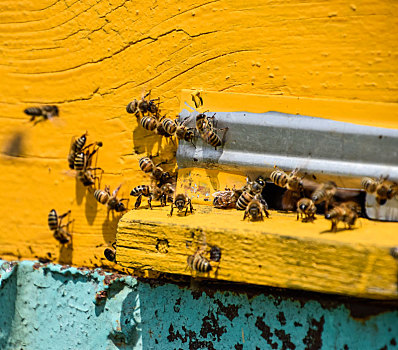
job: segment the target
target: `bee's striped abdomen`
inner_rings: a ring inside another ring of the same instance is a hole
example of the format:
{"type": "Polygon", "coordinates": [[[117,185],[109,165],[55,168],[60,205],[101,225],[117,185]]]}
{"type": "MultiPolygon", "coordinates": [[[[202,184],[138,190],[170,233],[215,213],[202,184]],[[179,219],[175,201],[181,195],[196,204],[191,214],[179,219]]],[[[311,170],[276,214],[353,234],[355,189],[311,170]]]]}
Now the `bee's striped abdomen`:
{"type": "Polygon", "coordinates": [[[142,171],[144,171],[146,173],[151,172],[153,169],[154,165],[152,161],[149,157],[144,157],[139,160],[139,165],[142,171]]]}
{"type": "Polygon", "coordinates": [[[177,128],[177,126],[175,122],[171,119],[167,118],[163,120],[162,123],[164,129],[168,134],[172,135],[176,132],[177,128]]]}
{"type": "Polygon", "coordinates": [[[371,193],[375,192],[376,191],[377,183],[372,179],[368,177],[364,177],[361,182],[361,186],[365,189],[366,192],[371,193]]]}
{"type": "Polygon", "coordinates": [[[156,119],[152,117],[147,116],[141,118],[140,122],[143,128],[147,129],[145,130],[153,131],[157,126],[157,121],[156,119]]]}
{"type": "Polygon", "coordinates": [[[76,154],[74,160],[74,166],[77,171],[79,171],[83,170],[85,162],[85,154],[82,152],[76,154]]]}
{"type": "Polygon", "coordinates": [[[190,268],[196,271],[201,272],[207,272],[211,271],[212,267],[209,261],[205,258],[199,254],[195,254],[188,257],[187,261],[190,268]]]}
{"type": "Polygon", "coordinates": [[[31,116],[41,116],[42,114],[42,109],[38,107],[29,107],[24,110],[24,113],[31,116]]]}
{"type": "Polygon", "coordinates": [[[55,231],[58,227],[58,217],[56,211],[53,209],[52,209],[49,214],[48,217],[48,225],[50,229],[50,230],[55,231]]]}
{"type": "Polygon", "coordinates": [[[236,204],[236,208],[239,210],[245,210],[250,202],[254,197],[253,195],[248,192],[243,192],[241,196],[238,199],[236,204]]]}
{"type": "Polygon", "coordinates": [[[278,170],[276,170],[272,172],[270,176],[271,179],[277,186],[284,187],[286,186],[288,180],[287,177],[286,173],[283,172],[278,170]]]}
{"type": "Polygon", "coordinates": [[[150,192],[150,187],[146,185],[140,185],[132,189],[132,191],[130,193],[131,196],[139,196],[141,194],[145,196],[149,196],[150,192]]]}
{"type": "Polygon", "coordinates": [[[209,130],[204,134],[205,140],[207,143],[214,147],[217,147],[222,145],[222,141],[220,137],[212,130],[209,130]]]}
{"type": "Polygon", "coordinates": [[[94,196],[96,200],[102,204],[106,204],[109,198],[109,194],[102,190],[98,189],[94,192],[94,196]]]}

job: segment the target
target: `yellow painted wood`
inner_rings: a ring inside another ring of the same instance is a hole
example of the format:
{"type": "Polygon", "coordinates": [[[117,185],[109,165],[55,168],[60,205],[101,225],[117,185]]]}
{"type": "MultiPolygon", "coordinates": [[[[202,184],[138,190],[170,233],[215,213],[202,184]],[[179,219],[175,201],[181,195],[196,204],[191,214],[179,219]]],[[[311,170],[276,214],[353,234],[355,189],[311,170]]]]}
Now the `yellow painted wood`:
{"type": "MultiPolygon", "coordinates": [[[[373,110],[375,115],[374,125],[393,127],[393,119],[388,119],[387,125],[381,124],[379,116],[396,115],[397,68],[398,4],[388,1],[366,1],[347,3],[336,0],[330,1],[196,1],[133,2],[122,0],[110,1],[7,0],[2,2],[0,14],[0,171],[2,214],[0,221],[0,257],[24,259],[47,256],[48,251],[53,261],[89,266],[107,264],[102,257],[103,249],[115,239],[117,219],[106,219],[106,208],[95,202],[90,194],[76,183],[73,172],[68,170],[66,159],[71,137],[89,130],[89,140],[102,140],[104,145],[99,154],[98,165],[105,169],[102,184],[109,184],[113,188],[122,183],[121,195],[126,196],[133,186],[149,182],[148,177],[138,171],[138,159],[143,155],[160,153],[160,158],[168,160],[167,170],[175,167],[174,153],[176,146],[140,128],[136,120],[125,112],[125,104],[145,91],[152,90],[152,95],[161,97],[163,110],[173,115],[179,112],[182,89],[269,95],[269,106],[250,105],[251,111],[265,111],[270,109],[338,119],[345,116],[335,111],[336,102],[341,101],[363,112],[373,110]],[[47,214],[53,208],[60,212],[72,209],[73,227],[73,249],[60,248],[47,228],[47,214]],[[57,104],[60,110],[59,118],[32,126],[22,111],[27,107],[42,103],[57,104]]],[[[224,99],[217,97],[216,107],[223,108],[224,99]]],[[[211,98],[206,97],[207,105],[212,105],[211,98]]]]}
{"type": "Polygon", "coordinates": [[[295,214],[282,214],[272,210],[270,217],[263,222],[251,222],[243,221],[243,212],[235,210],[222,210],[196,204],[194,215],[168,217],[170,208],[157,207],[152,210],[144,209],[128,212],[119,222],[117,241],[117,260],[120,265],[131,268],[214,278],[231,281],[342,294],[381,299],[398,297],[397,286],[398,264],[390,254],[390,248],[397,244],[396,223],[379,223],[361,219],[354,230],[340,230],[336,233],[330,233],[330,222],[320,216],[316,224],[297,222],[295,214]],[[208,274],[193,272],[187,268],[187,257],[205,244],[208,251],[212,245],[220,246],[222,253],[222,258],[217,271],[213,270],[208,274]],[[168,253],[157,250],[158,240],[168,240],[168,253]]]}

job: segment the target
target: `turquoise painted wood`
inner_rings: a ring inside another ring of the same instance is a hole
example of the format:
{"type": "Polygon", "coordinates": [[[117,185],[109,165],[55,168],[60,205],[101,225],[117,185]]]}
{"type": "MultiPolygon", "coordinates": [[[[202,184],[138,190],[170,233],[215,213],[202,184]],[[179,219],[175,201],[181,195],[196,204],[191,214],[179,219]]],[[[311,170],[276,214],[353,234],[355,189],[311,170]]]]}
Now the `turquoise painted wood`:
{"type": "Polygon", "coordinates": [[[147,280],[138,280],[132,277],[102,271],[25,261],[16,264],[0,260],[0,349],[205,349],[396,349],[398,338],[398,312],[395,305],[372,301],[273,289],[255,289],[251,286],[231,284],[227,286],[202,285],[198,280],[191,286],[185,281],[178,284],[147,280]]]}

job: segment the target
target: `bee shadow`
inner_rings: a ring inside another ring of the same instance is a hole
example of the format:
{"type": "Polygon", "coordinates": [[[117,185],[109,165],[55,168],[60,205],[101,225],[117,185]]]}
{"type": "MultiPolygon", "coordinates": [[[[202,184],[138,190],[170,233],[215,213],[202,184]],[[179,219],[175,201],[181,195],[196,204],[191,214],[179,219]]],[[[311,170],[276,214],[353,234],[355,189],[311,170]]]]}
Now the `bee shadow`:
{"type": "Polygon", "coordinates": [[[111,243],[116,241],[117,226],[122,214],[116,214],[116,216],[113,212],[109,212],[105,220],[102,225],[102,229],[103,237],[105,241],[111,243]]]}
{"type": "Polygon", "coordinates": [[[85,212],[86,218],[89,225],[93,225],[95,219],[97,215],[98,202],[94,197],[92,190],[88,189],[86,192],[85,212]]]}
{"type": "Polygon", "coordinates": [[[330,229],[328,230],[321,231],[320,234],[335,234],[339,233],[343,231],[353,231],[359,229],[356,227],[350,228],[352,229],[347,228],[339,227],[341,228],[337,228],[337,230],[335,232],[330,229]]]}
{"type": "Polygon", "coordinates": [[[82,203],[83,199],[86,194],[87,190],[87,187],[83,185],[81,181],[76,177],[75,180],[75,195],[77,204],[79,205],[82,203]]]}
{"type": "Polygon", "coordinates": [[[20,157],[24,155],[25,153],[26,148],[25,141],[26,137],[24,133],[20,131],[18,131],[11,135],[11,136],[5,143],[3,150],[3,154],[13,157],[20,157]]]}
{"type": "Polygon", "coordinates": [[[70,265],[72,264],[73,254],[73,236],[68,244],[63,244],[60,246],[59,255],[59,263],[63,265],[70,265]]]}

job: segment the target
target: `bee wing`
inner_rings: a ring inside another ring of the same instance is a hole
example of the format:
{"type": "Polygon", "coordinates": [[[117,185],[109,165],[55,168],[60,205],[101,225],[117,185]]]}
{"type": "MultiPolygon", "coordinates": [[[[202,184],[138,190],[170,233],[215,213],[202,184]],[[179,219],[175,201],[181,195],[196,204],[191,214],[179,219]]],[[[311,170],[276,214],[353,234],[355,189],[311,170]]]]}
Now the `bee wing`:
{"type": "Polygon", "coordinates": [[[75,142],[77,138],[77,136],[72,136],[69,149],[71,151],[69,152],[74,152],[76,148],[75,142]]]}
{"type": "Polygon", "coordinates": [[[115,197],[117,194],[122,185],[121,183],[112,193],[112,197],[113,195],[115,197]]]}
{"type": "Polygon", "coordinates": [[[76,177],[77,171],[75,170],[64,170],[63,169],[62,174],[70,177],[76,177]]]}

